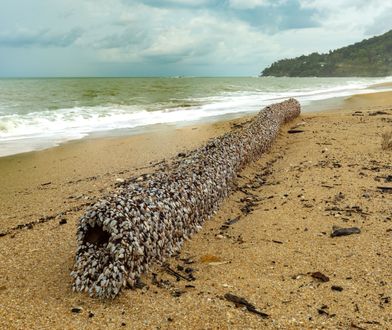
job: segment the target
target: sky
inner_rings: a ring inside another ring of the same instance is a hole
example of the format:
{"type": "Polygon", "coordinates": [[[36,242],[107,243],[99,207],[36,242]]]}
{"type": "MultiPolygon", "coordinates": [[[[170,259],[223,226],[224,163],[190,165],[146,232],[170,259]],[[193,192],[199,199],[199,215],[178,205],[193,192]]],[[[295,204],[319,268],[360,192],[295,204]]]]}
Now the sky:
{"type": "Polygon", "coordinates": [[[0,77],[87,76],[255,76],[276,60],[298,56],[316,51],[325,52],[392,30],[392,1],[378,0],[182,0],[141,0],[0,0],[0,77]]]}

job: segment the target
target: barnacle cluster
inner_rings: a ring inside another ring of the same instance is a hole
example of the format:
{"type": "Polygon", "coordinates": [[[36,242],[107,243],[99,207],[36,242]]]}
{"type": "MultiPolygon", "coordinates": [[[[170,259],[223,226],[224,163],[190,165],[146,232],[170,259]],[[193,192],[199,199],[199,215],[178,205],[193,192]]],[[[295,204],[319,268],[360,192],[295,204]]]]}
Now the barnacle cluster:
{"type": "Polygon", "coordinates": [[[296,118],[300,113],[300,104],[294,98],[262,109],[249,123],[240,128],[208,141],[206,145],[176,158],[171,165],[137,178],[128,179],[110,195],[101,199],[89,208],[79,221],[77,231],[77,248],[74,268],[71,274],[73,278],[73,289],[77,291],[86,291],[92,296],[103,298],[114,298],[126,286],[134,286],[139,276],[154,262],[161,262],[179,250],[184,241],[201,228],[203,222],[215,212],[224,198],[229,194],[237,174],[245,164],[256,159],[271,146],[282,124],[296,118]]]}

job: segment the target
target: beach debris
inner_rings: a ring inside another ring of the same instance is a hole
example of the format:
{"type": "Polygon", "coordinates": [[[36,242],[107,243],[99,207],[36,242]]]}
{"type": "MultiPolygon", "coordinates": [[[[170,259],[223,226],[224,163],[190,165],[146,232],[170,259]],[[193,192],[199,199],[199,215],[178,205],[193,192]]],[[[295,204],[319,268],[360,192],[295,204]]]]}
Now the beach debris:
{"type": "Polygon", "coordinates": [[[326,305],[324,305],[319,308],[317,308],[317,311],[319,315],[331,316],[330,315],[330,313],[328,311],[328,306],[326,305]]]}
{"type": "Polygon", "coordinates": [[[381,192],[392,192],[392,186],[378,186],[377,189],[381,190],[381,192]]]}
{"type": "Polygon", "coordinates": [[[361,232],[361,230],[357,227],[345,228],[341,228],[334,226],[331,235],[331,237],[335,237],[346,236],[354,234],[360,234],[361,232]]]}
{"type": "Polygon", "coordinates": [[[70,208],[56,214],[49,215],[40,217],[38,220],[35,220],[27,223],[19,224],[6,230],[7,231],[1,231],[0,233],[0,237],[5,236],[11,234],[11,238],[13,238],[16,233],[15,232],[23,230],[29,230],[33,229],[36,225],[43,224],[51,221],[57,219],[62,220],[66,214],[76,212],[80,210],[86,206],[86,205],[90,205],[90,203],[82,203],[82,204],[70,208]]]}
{"type": "Polygon", "coordinates": [[[383,295],[385,294],[380,294],[380,301],[381,299],[380,305],[385,304],[389,304],[391,300],[391,297],[387,296],[383,295]]]}
{"type": "Polygon", "coordinates": [[[67,220],[65,218],[61,218],[59,221],[59,225],[62,225],[67,224],[67,220]]]}
{"type": "Polygon", "coordinates": [[[338,206],[332,206],[334,207],[325,208],[325,211],[329,211],[331,214],[332,215],[336,216],[337,215],[344,215],[350,217],[351,217],[353,213],[361,215],[363,217],[365,217],[369,215],[370,214],[366,212],[359,206],[352,206],[350,207],[348,206],[344,208],[336,207],[338,206]]]}
{"type": "Polygon", "coordinates": [[[298,129],[292,129],[288,130],[288,133],[291,134],[296,134],[305,132],[304,130],[298,129]]]}
{"type": "MultiPolygon", "coordinates": [[[[163,263],[166,259],[179,251],[184,241],[202,228],[203,222],[215,213],[223,200],[233,189],[239,171],[248,163],[256,159],[270,147],[277,136],[281,125],[297,117],[300,113],[300,104],[294,98],[286,101],[266,107],[250,121],[242,127],[210,140],[203,146],[187,153],[185,157],[177,157],[169,164],[155,169],[154,173],[144,174],[136,178],[127,178],[124,183],[116,186],[111,194],[102,198],[88,208],[83,216],[79,219],[77,229],[77,246],[75,264],[71,275],[73,279],[73,291],[88,292],[90,296],[105,298],[113,298],[118,295],[122,288],[135,285],[139,277],[154,263],[163,263]]],[[[244,213],[251,212],[251,205],[244,213]]],[[[173,276],[181,277],[172,272],[173,276]]]]}
{"type": "Polygon", "coordinates": [[[374,112],[369,112],[368,116],[369,115],[370,116],[385,115],[389,115],[391,114],[385,111],[372,111],[374,112]]]}
{"type": "Polygon", "coordinates": [[[229,219],[226,221],[224,223],[220,228],[222,230],[226,230],[232,225],[236,223],[240,220],[241,216],[238,216],[232,219],[229,219]]]}
{"type": "Polygon", "coordinates": [[[303,277],[304,276],[308,275],[309,274],[301,273],[296,273],[298,274],[294,274],[289,277],[292,278],[290,279],[297,280],[303,277]]]}
{"type": "Polygon", "coordinates": [[[192,271],[186,270],[191,268],[189,268],[185,269],[185,273],[189,274],[187,275],[189,276],[185,276],[176,271],[172,269],[167,265],[166,265],[164,269],[170,275],[174,276],[178,282],[181,279],[183,279],[187,281],[194,281],[195,279],[192,274],[192,271]]]}
{"type": "Polygon", "coordinates": [[[245,307],[247,311],[256,314],[262,318],[265,319],[269,317],[269,315],[259,310],[252,304],[248,302],[245,298],[234,295],[230,293],[226,293],[224,296],[225,299],[229,301],[234,303],[237,307],[245,307]]]}
{"type": "Polygon", "coordinates": [[[246,197],[240,199],[240,203],[244,203],[240,210],[245,215],[247,215],[253,212],[254,211],[254,207],[258,206],[260,199],[256,196],[245,191],[246,197]]]}
{"type": "Polygon", "coordinates": [[[211,262],[207,264],[211,266],[215,266],[224,265],[230,263],[230,261],[219,261],[217,262],[211,262]]]}
{"type": "Polygon", "coordinates": [[[343,287],[336,285],[332,285],[331,288],[332,291],[337,291],[339,292],[343,291],[343,287]]]}
{"type": "Polygon", "coordinates": [[[180,297],[182,294],[186,293],[186,291],[181,289],[174,289],[171,293],[172,296],[176,298],[180,297]]]}
{"type": "Polygon", "coordinates": [[[312,278],[316,279],[322,282],[328,282],[330,280],[329,277],[324,274],[320,272],[315,272],[311,273],[312,278]]]}
{"type": "Polygon", "coordinates": [[[83,308],[78,306],[73,307],[71,308],[71,312],[77,314],[81,313],[83,310],[83,308]]]}
{"type": "Polygon", "coordinates": [[[378,321],[372,320],[368,320],[370,321],[362,321],[363,323],[373,325],[380,325],[382,324],[378,321]]]}

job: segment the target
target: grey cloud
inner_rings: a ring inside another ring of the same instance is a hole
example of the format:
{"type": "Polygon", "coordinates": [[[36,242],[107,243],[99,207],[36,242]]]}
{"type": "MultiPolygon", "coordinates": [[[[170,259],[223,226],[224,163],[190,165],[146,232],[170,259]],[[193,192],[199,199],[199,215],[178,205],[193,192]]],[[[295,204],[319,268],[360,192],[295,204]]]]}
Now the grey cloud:
{"type": "Polygon", "coordinates": [[[201,7],[209,8],[223,4],[224,6],[227,1],[213,0],[168,0],[164,1],[156,0],[143,0],[139,1],[129,0],[122,0],[124,3],[133,4],[136,2],[144,4],[148,6],[160,8],[183,8],[185,9],[201,7]]]}
{"type": "Polygon", "coordinates": [[[142,58],[146,60],[155,62],[164,63],[175,63],[184,61],[186,58],[190,58],[205,57],[209,55],[213,52],[214,47],[207,42],[205,43],[199,43],[197,46],[193,47],[190,46],[168,53],[164,51],[155,51],[147,50],[141,54],[142,58]]]}
{"type": "Polygon", "coordinates": [[[34,46],[47,48],[48,47],[67,47],[75,43],[76,40],[82,36],[82,30],[78,28],[75,28],[65,33],[53,33],[48,29],[37,31],[31,31],[25,30],[16,32],[6,33],[0,33],[0,47],[22,48],[25,47],[34,47],[34,46]]]}
{"type": "Polygon", "coordinates": [[[124,48],[127,47],[138,47],[139,50],[143,49],[149,45],[151,41],[151,32],[146,29],[134,27],[128,27],[119,32],[110,34],[100,39],[93,43],[94,48],[99,49],[124,48]]]}
{"type": "Polygon", "coordinates": [[[0,4],[0,75],[19,75],[24,73],[28,75],[46,74],[101,75],[187,74],[254,74],[275,59],[299,55],[305,52],[320,51],[337,48],[362,39],[371,35],[381,33],[391,27],[389,14],[392,8],[388,1],[382,0],[235,0],[78,0],[57,1],[49,0],[2,0],[0,4]],[[240,9],[233,8],[229,2],[240,4],[240,9]]]}
{"type": "Polygon", "coordinates": [[[167,64],[172,63],[177,63],[183,59],[185,54],[159,54],[154,55],[150,54],[146,54],[143,58],[147,61],[149,61],[153,63],[167,64]]]}

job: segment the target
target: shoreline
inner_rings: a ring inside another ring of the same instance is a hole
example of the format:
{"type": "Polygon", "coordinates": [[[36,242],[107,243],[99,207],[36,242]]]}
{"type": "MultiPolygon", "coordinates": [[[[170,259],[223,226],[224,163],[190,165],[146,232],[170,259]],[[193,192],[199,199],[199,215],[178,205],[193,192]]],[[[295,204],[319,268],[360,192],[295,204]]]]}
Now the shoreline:
{"type": "MultiPolygon", "coordinates": [[[[99,131],[90,133],[84,137],[62,142],[57,145],[23,152],[13,153],[8,155],[0,156],[0,163],[5,160],[15,158],[32,156],[37,153],[43,153],[60,148],[70,148],[74,145],[86,143],[89,144],[93,141],[97,141],[114,140],[120,141],[122,139],[126,140],[133,137],[137,137],[162,134],[166,135],[171,130],[179,130],[198,127],[205,127],[221,123],[235,122],[245,120],[254,116],[257,112],[253,113],[245,112],[238,112],[236,113],[230,113],[213,117],[207,117],[199,120],[182,122],[157,124],[128,129],[116,129],[105,131],[99,131]]],[[[381,91],[374,92],[355,94],[348,96],[342,96],[319,100],[314,100],[302,107],[302,114],[323,113],[333,111],[351,110],[363,106],[384,106],[389,104],[389,95],[392,91],[383,89],[392,87],[392,82],[388,82],[369,86],[369,88],[377,88],[381,91]],[[354,101],[359,97],[359,102],[354,101]]]]}
{"type": "MultiPolygon", "coordinates": [[[[23,109],[13,115],[5,115],[0,128],[2,139],[0,143],[0,158],[23,153],[38,151],[54,148],[74,141],[101,138],[138,135],[152,132],[167,127],[179,127],[224,121],[256,114],[261,108],[270,104],[280,102],[291,97],[298,99],[303,105],[304,111],[319,111],[338,106],[347,95],[377,92],[391,89],[392,84],[388,82],[392,77],[386,77],[382,79],[366,81],[370,79],[350,81],[345,80],[337,85],[330,81],[313,83],[303,82],[299,84],[307,84],[315,89],[311,92],[301,88],[297,90],[289,87],[292,82],[284,81],[281,93],[271,91],[259,94],[255,92],[248,95],[236,94],[210,99],[208,103],[203,101],[197,106],[193,107],[189,104],[184,104],[185,108],[181,108],[181,101],[179,108],[168,106],[172,111],[165,111],[169,108],[152,107],[157,111],[148,111],[148,106],[141,112],[122,113],[123,109],[121,105],[105,106],[86,104],[73,107],[59,106],[59,112],[49,113],[37,111],[36,107],[32,108],[30,113],[25,113],[23,109]],[[92,115],[93,121],[86,119],[92,115]]],[[[54,104],[47,109],[56,109],[58,105],[54,104]]],[[[83,95],[90,95],[89,90],[85,90],[83,95]]],[[[261,81],[262,87],[267,83],[261,81]]],[[[12,91],[12,83],[8,88],[12,91]]],[[[54,91],[60,86],[55,85],[54,91]]],[[[65,87],[70,88],[66,83],[65,87]]],[[[44,104],[42,109],[46,109],[44,104]]]]}
{"type": "Polygon", "coordinates": [[[170,258],[169,262],[173,269],[191,258],[193,263],[184,266],[195,269],[196,281],[191,283],[177,282],[159,267],[152,268],[159,278],[171,284],[159,287],[153,284],[150,271],[142,279],[150,288],[126,292],[114,301],[102,302],[72,292],[70,274],[76,249],[75,224],[88,205],[112,189],[117,180],[152,170],[155,163],[205,143],[209,138],[222,134],[248,118],[164,130],[158,133],[127,137],[95,139],[71,142],[55,148],[0,159],[0,199],[4,208],[1,213],[0,232],[8,232],[0,240],[1,251],[0,288],[0,325],[7,328],[59,328],[98,327],[119,328],[123,323],[132,328],[223,328],[256,327],[298,329],[305,327],[346,328],[353,324],[364,327],[371,320],[380,329],[391,324],[389,303],[382,303],[388,292],[381,282],[389,283],[391,266],[387,254],[389,244],[388,195],[378,192],[376,186],[384,184],[382,177],[390,172],[391,155],[379,149],[381,132],[391,124],[392,92],[353,96],[336,109],[302,114],[300,118],[284,127],[272,149],[258,161],[244,169],[238,182],[250,195],[237,190],[228,197],[216,215],[183,247],[179,258],[170,258]],[[227,291],[242,296],[270,315],[270,319],[263,321],[222,299],[227,291]],[[333,225],[362,227],[362,234],[333,240],[327,235],[333,225]],[[318,271],[328,275],[331,283],[319,283],[306,273],[318,271]],[[288,134],[287,130],[297,124],[305,131],[300,134],[288,134]],[[248,215],[240,210],[247,205],[246,198],[255,198],[248,215]],[[240,215],[240,221],[222,230],[223,223],[240,215]],[[341,286],[344,290],[338,293],[331,290],[331,285],[341,286]],[[385,109],[390,115],[368,115],[385,109]],[[81,308],[81,313],[75,315],[70,309],[76,306],[81,308]],[[11,229],[24,224],[31,224],[18,229],[11,229]],[[359,206],[362,212],[351,206],[359,206]],[[347,214],[346,203],[351,211],[347,214]]]}
{"type": "Polygon", "coordinates": [[[65,147],[77,143],[83,143],[86,141],[94,140],[119,139],[125,139],[136,136],[144,136],[165,133],[171,130],[176,130],[185,128],[212,125],[225,122],[240,120],[244,118],[248,118],[253,116],[257,113],[241,112],[209,117],[193,121],[188,121],[172,123],[165,123],[155,124],[133,128],[125,128],[92,132],[81,138],[73,139],[61,142],[56,145],[45,147],[39,147],[38,149],[14,153],[2,156],[0,156],[0,159],[10,157],[18,157],[16,156],[31,154],[39,152],[43,152],[61,147],[65,147]]]}

